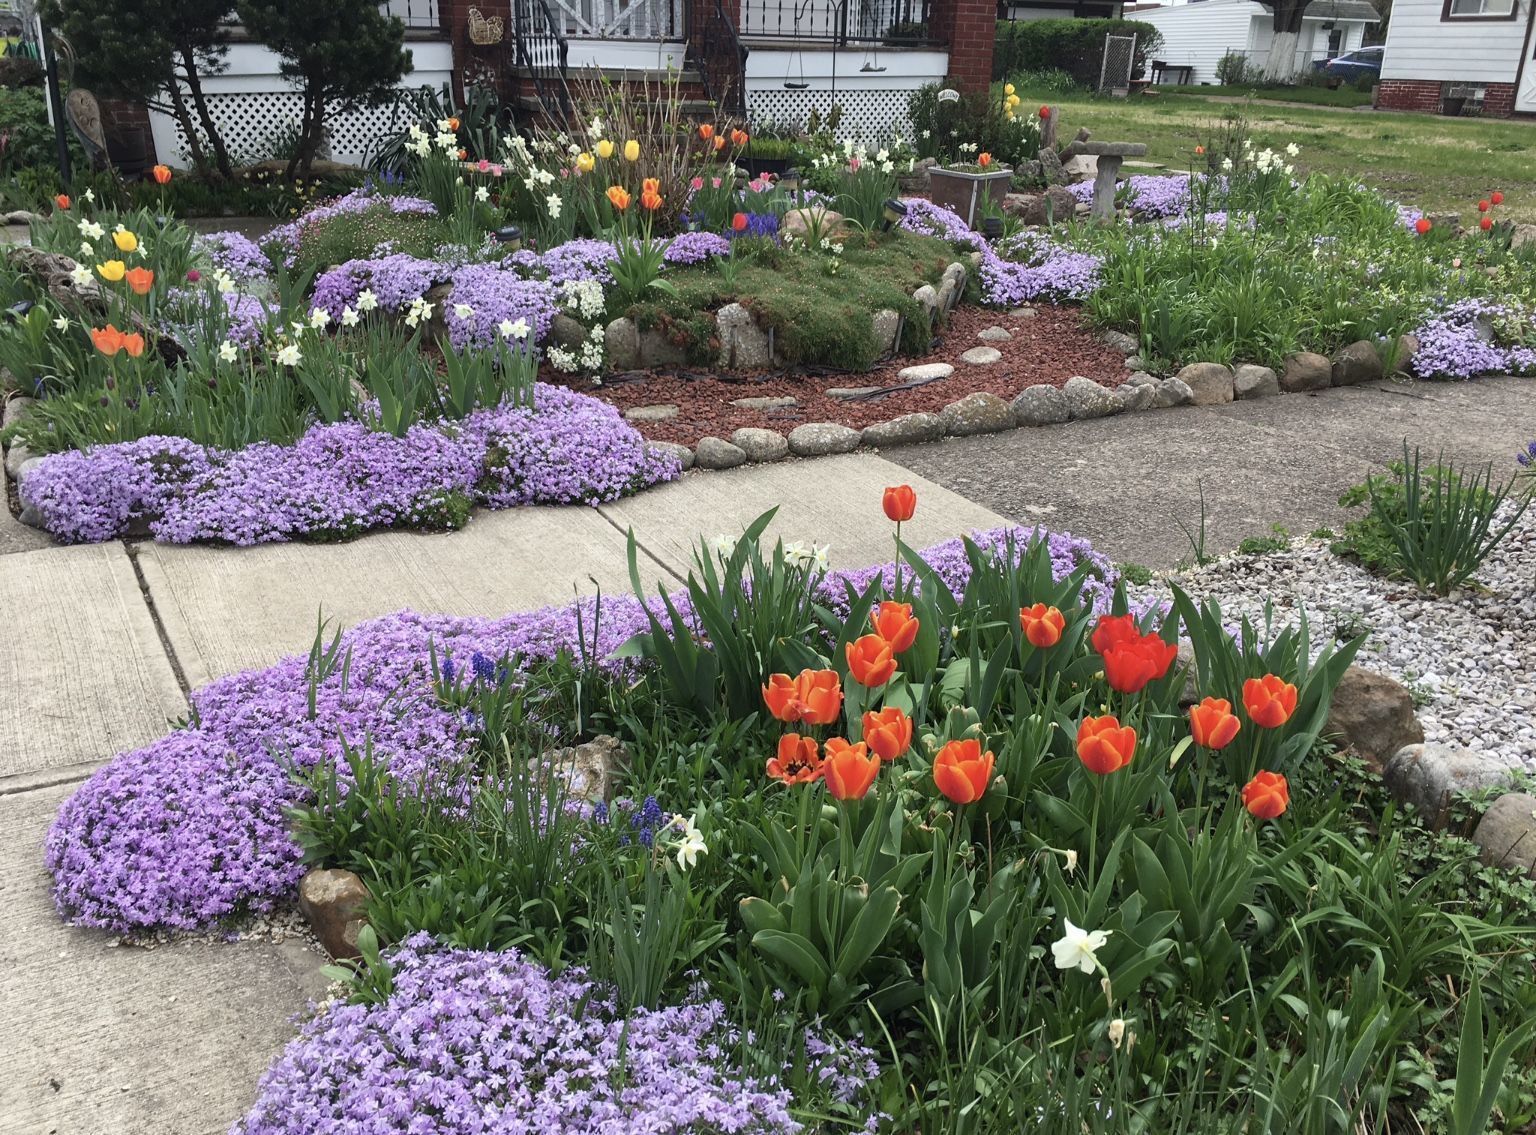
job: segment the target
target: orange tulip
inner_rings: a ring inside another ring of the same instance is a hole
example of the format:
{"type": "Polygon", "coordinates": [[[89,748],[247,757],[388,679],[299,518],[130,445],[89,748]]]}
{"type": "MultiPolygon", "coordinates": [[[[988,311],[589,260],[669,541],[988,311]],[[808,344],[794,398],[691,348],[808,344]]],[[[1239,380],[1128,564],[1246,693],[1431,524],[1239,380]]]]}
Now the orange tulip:
{"type": "Polygon", "coordinates": [[[54,200],[57,208],[62,211],[68,211],[71,206],[71,198],[66,194],[57,194],[54,200]]]}
{"type": "Polygon", "coordinates": [[[172,178],[172,171],[166,165],[160,164],[156,164],[151,171],[151,176],[156,183],[163,186],[169,182],[172,178]]]}
{"type": "Polygon", "coordinates": [[[747,132],[744,130],[731,130],[731,145],[736,146],[745,146],[747,143],[747,132]]]}
{"type": "Polygon", "coordinates": [[[913,727],[912,721],[899,707],[886,706],[879,713],[867,712],[863,715],[863,740],[870,750],[884,760],[891,761],[906,753],[911,746],[913,727]]]}
{"type": "Polygon", "coordinates": [[[891,521],[900,523],[911,519],[915,511],[916,499],[915,492],[908,484],[884,488],[882,504],[885,514],[891,521]]]}
{"type": "Polygon", "coordinates": [[[968,804],[980,799],[985,792],[994,768],[995,758],[991,751],[982,752],[977,739],[952,740],[941,748],[935,759],[933,770],[935,784],[946,797],[958,804],[968,804]]]}
{"type": "Polygon", "coordinates": [[[1273,729],[1284,725],[1294,713],[1297,705],[1298,693],[1296,686],[1270,673],[1262,678],[1245,680],[1242,693],[1243,703],[1251,720],[1262,728],[1273,729]]]}
{"type": "Polygon", "coordinates": [[[1137,738],[1133,727],[1122,727],[1114,715],[1106,715],[1101,717],[1087,717],[1080,724],[1076,741],[1076,748],[1080,760],[1090,771],[1102,776],[1110,774],[1128,765],[1133,758],[1137,738]]]}
{"type": "Polygon", "coordinates": [[[1130,642],[1119,644],[1103,655],[1104,673],[1110,687],[1120,693],[1136,694],[1152,681],[1164,678],[1177,656],[1177,645],[1165,642],[1156,634],[1148,634],[1130,642]]]}
{"type": "Polygon", "coordinates": [[[772,715],[779,720],[790,723],[801,722],[812,725],[826,725],[835,721],[841,712],[843,695],[836,671],[804,669],[795,679],[786,674],[772,674],[768,685],[763,688],[764,701],[772,715]]]}
{"type": "Polygon", "coordinates": [[[647,190],[642,192],[640,199],[641,205],[645,210],[653,212],[661,207],[662,203],[662,199],[661,194],[647,190]]]}
{"type": "Polygon", "coordinates": [[[1287,811],[1289,800],[1288,782],[1283,775],[1268,771],[1259,771],[1241,790],[1241,799],[1246,809],[1258,820],[1273,820],[1287,811]]]}
{"type": "Polygon", "coordinates": [[[621,212],[627,210],[631,202],[631,197],[627,190],[620,186],[615,185],[608,188],[606,195],[614,207],[621,212]]]}
{"type": "Polygon", "coordinates": [[[1206,151],[1204,145],[1196,145],[1194,152],[1197,155],[1204,155],[1206,151]]]}
{"type": "Polygon", "coordinates": [[[460,119],[456,116],[451,116],[447,118],[448,128],[453,131],[457,131],[460,127],[460,119]]]}
{"type": "Polygon", "coordinates": [[[130,357],[137,358],[143,354],[145,344],[142,335],[138,333],[131,333],[123,335],[123,348],[130,357]]]}
{"type": "Polygon", "coordinates": [[[992,163],[992,156],[990,152],[982,152],[978,155],[977,164],[983,169],[987,168],[992,163]]]}
{"type": "Polygon", "coordinates": [[[698,132],[701,139],[707,141],[711,140],[714,136],[715,132],[715,127],[711,124],[705,123],[699,125],[698,132]]]}
{"type": "Polygon", "coordinates": [[[838,800],[863,799],[876,779],[881,763],[879,756],[869,754],[864,743],[852,744],[841,738],[831,738],[826,743],[822,770],[829,794],[838,800]]]}
{"type": "Polygon", "coordinates": [[[815,739],[791,733],[781,737],[778,743],[777,755],[767,761],[766,768],[767,775],[789,785],[807,783],[820,778],[822,774],[822,762],[815,739]]]}
{"type": "Polygon", "coordinates": [[[1232,742],[1240,728],[1240,721],[1232,712],[1231,704],[1227,700],[1207,697],[1197,705],[1190,707],[1189,714],[1191,734],[1196,744],[1214,750],[1222,749],[1232,742]]]}
{"type": "Polygon", "coordinates": [[[1065,625],[1064,617],[1058,608],[1041,603],[1037,603],[1030,607],[1021,609],[1019,613],[1022,628],[1026,638],[1037,649],[1047,649],[1056,645],[1061,639],[1065,625]]]}
{"type": "Polygon", "coordinates": [[[875,634],[887,641],[893,654],[898,654],[910,649],[915,641],[919,628],[919,620],[912,617],[912,604],[884,601],[879,604],[878,612],[872,611],[870,618],[875,634]]]}
{"type": "Polygon", "coordinates": [[[147,295],[152,288],[154,277],[154,271],[139,267],[127,271],[124,278],[134,293],[138,295],[147,295]]]}
{"type": "Polygon", "coordinates": [[[123,334],[112,324],[108,324],[105,328],[92,328],[89,332],[93,344],[97,350],[108,356],[113,356],[123,348],[124,342],[123,334]]]}
{"type": "Polygon", "coordinates": [[[714,147],[717,152],[723,149],[726,144],[726,138],[722,135],[714,138],[714,147]]]}
{"type": "Polygon", "coordinates": [[[651,177],[643,179],[642,184],[642,192],[647,192],[659,194],[660,188],[660,179],[651,177]]]}
{"type": "Polygon", "coordinates": [[[879,688],[890,680],[898,667],[890,644],[878,634],[870,634],[846,645],[846,656],[850,674],[855,681],[868,688],[879,688]]]}

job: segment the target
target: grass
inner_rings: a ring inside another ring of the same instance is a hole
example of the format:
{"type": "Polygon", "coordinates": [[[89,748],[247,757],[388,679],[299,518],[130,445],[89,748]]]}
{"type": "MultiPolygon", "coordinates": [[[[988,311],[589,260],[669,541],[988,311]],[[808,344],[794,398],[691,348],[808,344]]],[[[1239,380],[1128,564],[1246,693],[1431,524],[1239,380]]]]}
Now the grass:
{"type": "Polygon", "coordinates": [[[1536,223],[1536,127],[1527,122],[1343,109],[1285,106],[1258,101],[1228,104],[1189,94],[1115,100],[1020,89],[1025,105],[1048,102],[1061,108],[1058,137],[1069,140],[1079,126],[1087,126],[1099,140],[1145,142],[1150,148],[1146,159],[1180,171],[1191,167],[1194,147],[1217,129],[1224,114],[1242,108],[1257,146],[1297,143],[1303,152],[1295,162],[1298,173],[1317,171],[1354,176],[1395,200],[1430,212],[1459,212],[1465,225],[1475,223],[1477,201],[1495,189],[1505,192],[1504,217],[1536,223]]]}
{"type": "Polygon", "coordinates": [[[1240,101],[1250,97],[1262,102],[1303,103],[1327,107],[1350,108],[1370,107],[1371,93],[1357,90],[1348,83],[1334,89],[1322,86],[1297,86],[1257,87],[1239,84],[1230,86],[1214,85],[1172,85],[1155,88],[1156,95],[1147,96],[1146,101],[1159,101],[1166,99],[1196,98],[1209,100],[1240,101]]]}

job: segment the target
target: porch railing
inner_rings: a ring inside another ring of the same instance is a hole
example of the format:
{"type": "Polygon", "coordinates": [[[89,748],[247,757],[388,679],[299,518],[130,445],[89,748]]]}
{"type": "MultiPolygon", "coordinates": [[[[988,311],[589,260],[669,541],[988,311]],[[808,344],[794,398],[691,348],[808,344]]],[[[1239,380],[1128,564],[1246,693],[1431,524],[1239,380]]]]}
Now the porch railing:
{"type": "Polygon", "coordinates": [[[734,22],[725,11],[720,0],[696,0],[692,12],[694,24],[689,30],[688,54],[690,65],[700,74],[707,97],[725,114],[743,120],[747,117],[745,69],[749,51],[742,43],[734,22]]]}
{"type": "Polygon", "coordinates": [[[514,0],[513,9],[515,56],[517,65],[527,70],[544,111],[552,118],[563,120],[568,117],[571,107],[571,98],[567,81],[567,41],[561,29],[559,18],[549,0],[514,0]]]}
{"type": "Polygon", "coordinates": [[[551,0],[551,10],[564,35],[573,38],[615,38],[637,40],[674,40],[682,38],[685,31],[684,0],[551,0]]]}
{"type": "Polygon", "coordinates": [[[842,44],[851,43],[876,43],[894,46],[921,45],[932,42],[929,33],[929,0],[742,0],[740,35],[750,38],[842,44]]]}
{"type": "Polygon", "coordinates": [[[441,17],[438,0],[385,0],[381,5],[386,15],[399,17],[407,29],[425,29],[436,30],[441,27],[441,17]]]}

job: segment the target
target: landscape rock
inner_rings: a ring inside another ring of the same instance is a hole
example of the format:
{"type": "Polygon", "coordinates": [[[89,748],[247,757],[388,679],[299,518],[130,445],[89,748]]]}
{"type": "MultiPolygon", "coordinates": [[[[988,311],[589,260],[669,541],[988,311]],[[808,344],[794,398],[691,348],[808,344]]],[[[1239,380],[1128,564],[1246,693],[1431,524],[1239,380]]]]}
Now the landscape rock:
{"type": "Polygon", "coordinates": [[[1193,405],[1194,395],[1188,384],[1175,376],[1161,380],[1158,384],[1157,393],[1154,402],[1154,408],[1167,408],[1193,405]]]}
{"type": "Polygon", "coordinates": [[[759,463],[777,461],[788,455],[789,449],[786,439],[775,431],[763,428],[743,427],[734,431],[731,437],[731,443],[741,450],[750,462],[759,463]]]}
{"type": "Polygon", "coordinates": [[[1480,848],[1482,863],[1536,875],[1536,796],[1523,792],[1511,792],[1497,798],[1479,822],[1471,838],[1480,848]]]}
{"type": "Polygon", "coordinates": [[[872,329],[876,344],[878,356],[891,355],[895,351],[900,335],[902,320],[900,313],[892,309],[880,309],[871,315],[872,329]]]}
{"type": "Polygon", "coordinates": [[[1512,251],[1536,243],[1536,224],[1526,223],[1517,223],[1512,229],[1510,247],[1512,251]]]}
{"type": "Polygon", "coordinates": [[[650,449],[676,457],[679,461],[681,469],[685,471],[693,467],[695,460],[693,450],[687,446],[675,443],[658,441],[652,441],[647,443],[650,449]]]}
{"type": "Polygon", "coordinates": [[[1331,367],[1331,381],[1334,386],[1347,386],[1381,379],[1384,375],[1384,368],[1379,354],[1374,344],[1367,340],[1360,340],[1343,347],[1334,358],[1331,367]]]}
{"type": "Polygon", "coordinates": [[[972,393],[947,405],[939,414],[944,433],[953,436],[967,436],[995,432],[1013,428],[1015,424],[1014,413],[1009,403],[998,395],[985,391],[972,393]]]}
{"type": "Polygon", "coordinates": [[[634,407],[625,410],[623,415],[625,419],[632,422],[653,423],[675,419],[679,413],[679,407],[674,404],[653,404],[634,407]]]}
{"type": "Polygon", "coordinates": [[[1123,354],[1139,354],[1139,342],[1136,337],[1125,332],[1114,330],[1106,330],[1099,335],[1100,340],[1123,354]]]}
{"type": "Polygon", "coordinates": [[[1341,747],[1351,749],[1374,768],[1379,769],[1393,756],[1409,746],[1423,743],[1425,736],[1416,714],[1412,695],[1404,685],[1392,677],[1358,666],[1351,666],[1343,674],[1334,692],[1323,734],[1341,747]]]}
{"type": "Polygon", "coordinates": [[[1071,411],[1071,417],[1075,420],[1096,418],[1117,414],[1123,407],[1121,399],[1117,392],[1082,376],[1074,376],[1067,381],[1062,390],[1071,411]]]}
{"type": "Polygon", "coordinates": [[[673,342],[661,331],[655,328],[640,332],[639,343],[640,367],[649,368],[679,366],[687,362],[687,354],[684,348],[673,342]]]}
{"type": "Polygon", "coordinates": [[[1298,352],[1287,356],[1279,380],[1282,391],[1290,393],[1327,389],[1332,383],[1332,361],[1326,356],[1310,352],[1298,352]]]}
{"type": "Polygon", "coordinates": [[[819,222],[821,237],[832,237],[844,229],[844,216],[837,211],[818,204],[796,209],[788,210],[783,216],[780,227],[782,232],[791,233],[803,238],[808,237],[813,227],[819,222]]]}
{"type": "Polygon", "coordinates": [[[1024,225],[1040,227],[1065,224],[1074,217],[1077,201],[1072,193],[1059,184],[1053,184],[1042,193],[1023,193],[1006,195],[1004,203],[1004,212],[1017,217],[1024,225]]]}
{"type": "Polygon", "coordinates": [[[1121,400],[1122,409],[1126,411],[1138,411],[1154,408],[1157,400],[1158,389],[1155,383],[1143,383],[1141,384],[1124,384],[1115,391],[1121,400]]]}
{"type": "Polygon", "coordinates": [[[723,306],[716,314],[716,331],[720,345],[717,355],[717,365],[724,368],[755,369],[771,365],[771,349],[768,333],[758,326],[750,311],[737,302],[723,306]]]}
{"type": "Polygon", "coordinates": [[[1429,823],[1436,827],[1444,826],[1452,798],[1457,795],[1473,794],[1493,788],[1508,788],[1512,782],[1510,771],[1501,761],[1470,750],[1432,743],[1420,743],[1407,746],[1388,759],[1382,773],[1383,783],[1400,803],[1413,805],[1429,823]]]}
{"type": "Polygon", "coordinates": [[[748,397],[732,400],[730,404],[736,407],[760,412],[797,406],[797,398],[790,396],[776,396],[774,397],[748,397]]]}
{"type": "Polygon", "coordinates": [[[1013,338],[1012,333],[1000,326],[993,326],[984,329],[977,334],[977,338],[985,342],[996,342],[1009,341],[1013,338]]]}
{"type": "Polygon", "coordinates": [[[907,367],[898,372],[897,378],[904,382],[930,382],[950,377],[955,369],[953,365],[946,363],[931,363],[915,365],[907,367]]]}
{"type": "Polygon", "coordinates": [[[924,311],[930,321],[939,308],[939,295],[937,291],[932,285],[924,284],[913,291],[913,299],[924,311]]]}
{"type": "Polygon", "coordinates": [[[1098,160],[1097,156],[1085,154],[1076,154],[1062,162],[1063,173],[1072,181],[1079,182],[1093,180],[1098,174],[1098,160]]]}
{"type": "Polygon", "coordinates": [[[788,445],[791,452],[797,455],[811,457],[852,452],[860,444],[861,431],[836,423],[818,422],[799,425],[788,435],[788,445]]]}
{"type": "Polygon", "coordinates": [[[884,386],[865,386],[861,387],[839,387],[827,388],[824,392],[827,396],[841,400],[857,400],[869,395],[885,390],[884,386]]]}
{"type": "Polygon", "coordinates": [[[890,421],[869,426],[862,431],[861,439],[863,444],[878,448],[910,444],[937,439],[942,436],[943,426],[939,416],[931,413],[911,413],[890,421]]]}
{"type": "Polygon", "coordinates": [[[1025,305],[1010,310],[1009,314],[1012,318],[1023,319],[1032,319],[1037,318],[1038,314],[1037,310],[1033,307],[1025,305]]]}
{"type": "Polygon", "coordinates": [[[19,479],[21,466],[36,457],[22,441],[13,441],[5,453],[4,468],[6,473],[13,479],[19,479]]]}
{"type": "Polygon", "coordinates": [[[1194,405],[1203,406],[1224,404],[1234,400],[1234,378],[1232,370],[1223,364],[1211,363],[1193,363],[1182,368],[1176,376],[1191,389],[1194,405]]]}
{"type": "Polygon", "coordinates": [[[4,404],[3,415],[0,415],[0,426],[9,427],[19,421],[29,413],[36,400],[30,397],[18,395],[7,400],[4,404]]]}
{"type": "Polygon", "coordinates": [[[1014,398],[1011,407],[1017,424],[1023,426],[1038,426],[1065,423],[1071,419],[1071,408],[1066,396],[1060,388],[1044,384],[1028,386],[1014,398]]]}
{"type": "MultiPolygon", "coordinates": [[[[1051,188],[1063,186],[1068,179],[1063,167],[1062,160],[1055,150],[1043,145],[1037,157],[1041,165],[1042,177],[1051,188]]],[[[1070,213],[1064,215],[1057,213],[1057,219],[1065,219],[1070,213]]]]}
{"type": "Polygon", "coordinates": [[[967,277],[967,268],[962,264],[953,261],[945,268],[937,290],[937,297],[939,309],[946,312],[953,309],[958,303],[963,294],[967,277]]]}
{"type": "Polygon", "coordinates": [[[557,312],[552,318],[547,336],[548,343],[570,351],[578,351],[585,345],[589,333],[586,327],[565,312],[557,312]]]}
{"type": "Polygon", "coordinates": [[[560,791],[566,798],[592,804],[611,802],[616,794],[618,783],[629,767],[629,755],[624,743],[612,735],[602,734],[575,746],[553,749],[528,761],[529,770],[535,774],[548,789],[549,778],[558,778],[562,783],[560,791]]]}
{"type": "Polygon", "coordinates": [[[1143,370],[1136,370],[1126,378],[1124,385],[1130,386],[1139,385],[1145,385],[1156,386],[1159,380],[1153,375],[1143,370]]]}
{"type": "Polygon", "coordinates": [[[1394,375],[1411,375],[1413,362],[1421,347],[1421,342],[1417,335],[1410,333],[1406,333],[1398,337],[1396,347],[1394,375]]]}
{"type": "Polygon", "coordinates": [[[698,467],[704,469],[721,470],[733,468],[747,463],[747,456],[741,448],[723,439],[713,436],[707,436],[700,439],[695,448],[695,462],[698,467]]]}
{"type": "Polygon", "coordinates": [[[29,527],[46,532],[48,528],[42,513],[35,505],[23,500],[21,511],[16,515],[19,522],[29,527]]]}
{"type": "Polygon", "coordinates": [[[1002,360],[1002,354],[997,348],[988,346],[978,346],[965,351],[960,357],[962,362],[975,366],[992,365],[1002,360]]]}
{"type": "Polygon", "coordinates": [[[610,322],[605,329],[604,344],[606,368],[613,371],[633,370],[640,366],[640,339],[638,327],[628,317],[621,317],[610,322]]]}
{"type": "Polygon", "coordinates": [[[366,922],[366,910],[370,894],[359,876],[349,870],[317,868],[309,871],[301,878],[298,888],[298,904],[320,942],[334,959],[358,958],[357,934],[366,922]]]}
{"type": "Polygon", "coordinates": [[[1235,397],[1240,400],[1280,395],[1279,377],[1272,368],[1251,364],[1246,364],[1237,368],[1233,376],[1235,397]]]}

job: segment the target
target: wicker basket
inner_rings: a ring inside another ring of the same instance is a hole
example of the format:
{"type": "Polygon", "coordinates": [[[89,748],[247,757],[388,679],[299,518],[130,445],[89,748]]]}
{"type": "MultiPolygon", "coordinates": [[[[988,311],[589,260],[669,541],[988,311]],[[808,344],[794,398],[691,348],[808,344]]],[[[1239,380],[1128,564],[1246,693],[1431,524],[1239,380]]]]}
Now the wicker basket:
{"type": "Polygon", "coordinates": [[[468,11],[468,30],[471,43],[477,46],[492,46],[500,43],[504,35],[504,22],[502,16],[485,17],[478,8],[470,7],[468,11]]]}

